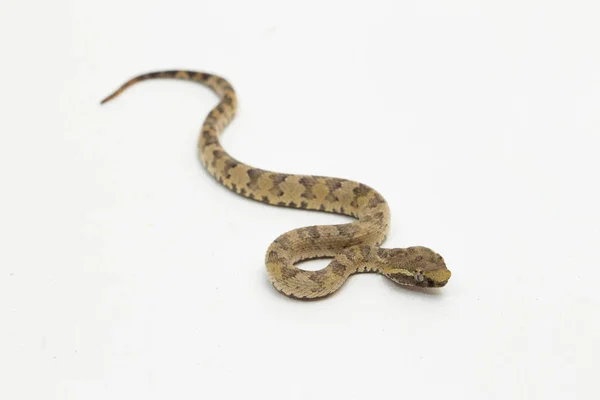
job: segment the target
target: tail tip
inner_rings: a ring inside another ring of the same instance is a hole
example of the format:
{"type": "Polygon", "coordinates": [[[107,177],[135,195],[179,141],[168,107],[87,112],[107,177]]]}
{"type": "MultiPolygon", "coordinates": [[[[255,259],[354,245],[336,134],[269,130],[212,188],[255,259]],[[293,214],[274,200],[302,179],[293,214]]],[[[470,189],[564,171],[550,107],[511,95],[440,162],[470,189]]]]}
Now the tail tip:
{"type": "Polygon", "coordinates": [[[112,99],[118,94],[116,93],[114,93],[106,97],[100,101],[100,105],[102,105],[106,103],[112,99]]]}

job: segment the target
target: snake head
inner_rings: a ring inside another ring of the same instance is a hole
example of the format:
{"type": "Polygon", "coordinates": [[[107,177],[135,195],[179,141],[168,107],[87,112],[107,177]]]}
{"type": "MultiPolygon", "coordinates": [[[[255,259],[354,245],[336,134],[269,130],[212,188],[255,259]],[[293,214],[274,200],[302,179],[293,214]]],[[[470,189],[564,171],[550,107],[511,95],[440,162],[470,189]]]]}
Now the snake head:
{"type": "Polygon", "coordinates": [[[380,255],[383,262],[382,273],[387,277],[398,284],[417,287],[443,287],[449,280],[451,273],[447,268],[443,259],[440,255],[428,248],[419,246],[402,249],[394,249],[384,250],[380,255]]]}

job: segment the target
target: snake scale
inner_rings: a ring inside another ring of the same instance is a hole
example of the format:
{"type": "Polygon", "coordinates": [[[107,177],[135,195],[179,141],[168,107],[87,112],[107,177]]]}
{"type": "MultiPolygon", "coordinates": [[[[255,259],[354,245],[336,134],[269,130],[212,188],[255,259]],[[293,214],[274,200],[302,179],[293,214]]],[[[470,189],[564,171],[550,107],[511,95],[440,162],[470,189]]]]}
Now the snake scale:
{"type": "Polygon", "coordinates": [[[390,212],[387,202],[377,191],[361,183],[349,180],[328,177],[284,174],[264,170],[247,165],[231,157],[221,146],[218,137],[236,114],[237,100],[233,87],[224,79],[215,75],[201,72],[174,70],[148,73],[132,78],[103,100],[102,104],[112,99],[137,82],[158,78],[180,79],[199,83],[213,90],[220,98],[220,102],[208,114],[202,127],[198,146],[202,163],[211,175],[230,190],[244,197],[272,205],[329,212],[355,217],[357,221],[335,225],[303,227],[283,234],[273,241],[267,251],[265,260],[269,280],[278,291],[290,297],[301,299],[313,299],[327,296],[338,290],[350,275],[363,272],[374,272],[382,274],[398,284],[419,287],[443,287],[451,276],[442,257],[430,249],[421,246],[390,249],[380,247],[388,233],[390,221],[390,212]],[[324,269],[314,271],[302,270],[295,265],[302,261],[322,257],[334,258],[324,269]]]}

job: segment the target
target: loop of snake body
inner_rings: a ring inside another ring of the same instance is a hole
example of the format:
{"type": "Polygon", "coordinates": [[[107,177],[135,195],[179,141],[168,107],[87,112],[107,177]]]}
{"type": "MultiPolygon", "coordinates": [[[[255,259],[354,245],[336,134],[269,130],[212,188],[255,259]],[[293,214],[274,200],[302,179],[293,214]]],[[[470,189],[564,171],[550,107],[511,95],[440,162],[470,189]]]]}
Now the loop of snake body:
{"type": "Polygon", "coordinates": [[[224,79],[215,75],[201,72],[174,70],[148,73],[132,78],[103,100],[102,104],[112,99],[137,82],[158,78],[182,79],[199,83],[213,90],[220,98],[220,103],[210,111],[202,126],[198,147],[203,165],[220,183],[241,196],[272,205],[329,212],[355,217],[356,221],[346,224],[304,227],[282,234],[267,249],[266,264],[269,280],[278,291],[290,297],[301,299],[313,299],[327,296],[338,290],[350,275],[361,272],[377,272],[399,284],[420,287],[440,287],[446,284],[451,275],[440,255],[425,247],[416,247],[388,249],[380,247],[389,229],[390,213],[387,202],[377,191],[361,183],[343,179],[317,176],[283,174],[264,170],[247,165],[231,157],[220,144],[218,137],[236,114],[237,100],[233,87],[224,79]],[[323,269],[315,271],[302,270],[295,265],[304,260],[326,257],[334,259],[323,269]]]}

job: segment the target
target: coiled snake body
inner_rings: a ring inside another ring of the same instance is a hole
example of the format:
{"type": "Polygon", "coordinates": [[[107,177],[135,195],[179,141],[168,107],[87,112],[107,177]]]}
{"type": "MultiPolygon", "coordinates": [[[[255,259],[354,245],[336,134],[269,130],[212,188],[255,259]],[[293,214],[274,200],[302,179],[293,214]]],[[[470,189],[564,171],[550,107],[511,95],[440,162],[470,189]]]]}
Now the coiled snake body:
{"type": "Polygon", "coordinates": [[[208,171],[222,184],[239,195],[273,205],[337,213],[358,218],[355,222],[337,225],[304,227],[282,234],[267,249],[266,264],[269,279],[277,290],[290,297],[305,299],[324,297],[336,291],[351,274],[362,272],[377,272],[400,284],[421,287],[440,287],[445,285],[450,277],[450,272],[446,267],[442,257],[428,248],[419,246],[406,248],[386,249],[380,247],[389,229],[390,213],[387,202],[377,191],[361,183],[343,179],[315,176],[292,175],[268,171],[247,165],[231,157],[222,147],[218,139],[219,135],[234,117],[237,105],[236,95],[231,85],[224,79],[215,75],[200,72],[176,70],[147,73],[131,79],[101,102],[104,103],[114,98],[130,86],[140,81],[157,78],[172,78],[198,82],[211,89],[220,97],[220,103],[210,111],[202,126],[199,142],[199,149],[202,162],[208,171]],[[313,271],[302,270],[295,265],[301,261],[321,257],[334,258],[323,270],[313,271]]]}

